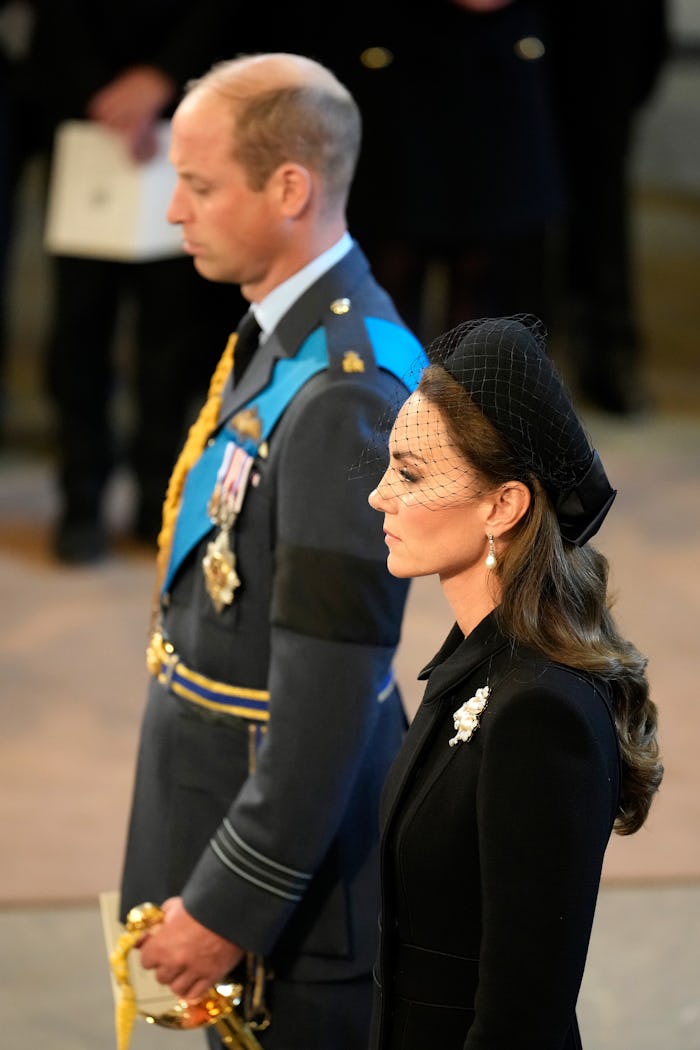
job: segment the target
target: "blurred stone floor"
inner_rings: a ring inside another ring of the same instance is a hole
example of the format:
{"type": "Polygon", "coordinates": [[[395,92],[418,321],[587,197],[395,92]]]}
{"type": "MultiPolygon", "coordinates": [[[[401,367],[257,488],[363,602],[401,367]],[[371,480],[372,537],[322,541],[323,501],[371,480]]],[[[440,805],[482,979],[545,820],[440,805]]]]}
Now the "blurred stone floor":
{"type": "MultiPolygon", "coordinates": [[[[114,1044],[111,992],[97,905],[97,893],[116,886],[146,673],[143,658],[153,575],[153,553],[126,540],[132,498],[128,474],[117,475],[109,495],[109,517],[115,540],[115,553],[100,567],[70,570],[51,561],[47,540],[56,510],[46,404],[41,389],[41,339],[50,297],[40,245],[41,218],[29,177],[15,262],[15,343],[9,365],[8,439],[0,452],[0,682],[3,724],[0,740],[0,1046],[6,1050],[111,1050],[114,1044]]],[[[621,422],[586,412],[586,422],[620,496],[596,541],[610,558],[619,620],[648,657],[651,684],[659,706],[666,777],[647,826],[630,839],[615,838],[609,849],[579,1010],[585,1050],[700,1050],[700,765],[696,756],[700,729],[698,630],[700,615],[700,214],[699,72],[696,63],[678,63],[647,117],[639,151],[635,211],[641,315],[648,340],[647,373],[656,408],[647,418],[621,422]]],[[[435,582],[420,580],[413,587],[397,669],[410,711],[420,699],[415,673],[439,643],[451,621],[435,582]]],[[[173,1033],[138,1024],[131,1050],[204,1046],[200,1033],[173,1033]]],[[[533,980],[533,995],[548,996],[533,980]]]]}

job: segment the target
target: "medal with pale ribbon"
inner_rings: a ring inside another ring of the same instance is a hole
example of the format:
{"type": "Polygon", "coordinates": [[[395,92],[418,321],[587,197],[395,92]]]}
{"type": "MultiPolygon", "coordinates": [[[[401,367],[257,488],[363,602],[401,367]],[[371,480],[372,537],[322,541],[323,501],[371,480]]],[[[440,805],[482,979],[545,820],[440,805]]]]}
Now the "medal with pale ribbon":
{"type": "Polygon", "coordinates": [[[254,458],[235,442],[228,442],[217,476],[217,480],[208,505],[208,514],[213,523],[220,528],[215,538],[209,542],[202,563],[206,587],[217,612],[222,612],[225,607],[232,604],[235,590],[240,586],[240,579],[236,571],[236,559],[231,542],[231,533],[243,502],[254,458]]]}

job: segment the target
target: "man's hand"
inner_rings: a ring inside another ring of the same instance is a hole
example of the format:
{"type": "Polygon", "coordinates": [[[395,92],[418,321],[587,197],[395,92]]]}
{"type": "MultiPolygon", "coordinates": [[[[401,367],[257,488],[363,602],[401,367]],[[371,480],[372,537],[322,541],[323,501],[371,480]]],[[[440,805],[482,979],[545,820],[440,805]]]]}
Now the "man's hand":
{"type": "Polygon", "coordinates": [[[163,922],[152,928],[141,943],[141,961],[144,968],[154,971],[156,979],[162,984],[169,986],[178,997],[192,1001],[200,998],[215,984],[221,981],[241,960],[245,954],[243,949],[215,933],[195,920],[185,909],[180,896],[166,900],[162,906],[164,914],[163,922]]]}
{"type": "Polygon", "coordinates": [[[89,101],[86,110],[87,116],[122,136],[133,159],[141,163],[151,159],[157,148],[155,126],[162,113],[176,97],[177,85],[169,76],[154,67],[140,66],[127,69],[98,91],[89,101]]]}

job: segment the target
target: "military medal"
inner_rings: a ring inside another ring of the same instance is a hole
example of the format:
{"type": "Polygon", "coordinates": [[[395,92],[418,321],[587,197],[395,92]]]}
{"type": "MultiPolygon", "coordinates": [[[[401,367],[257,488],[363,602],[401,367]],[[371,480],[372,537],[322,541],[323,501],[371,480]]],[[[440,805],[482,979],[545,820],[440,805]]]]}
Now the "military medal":
{"type": "Polygon", "coordinates": [[[254,458],[235,442],[228,442],[218,473],[216,483],[208,507],[209,516],[214,524],[219,526],[219,531],[215,538],[209,542],[202,563],[206,588],[218,613],[234,601],[234,593],[241,581],[236,571],[236,558],[231,545],[230,534],[241,508],[254,458]]]}

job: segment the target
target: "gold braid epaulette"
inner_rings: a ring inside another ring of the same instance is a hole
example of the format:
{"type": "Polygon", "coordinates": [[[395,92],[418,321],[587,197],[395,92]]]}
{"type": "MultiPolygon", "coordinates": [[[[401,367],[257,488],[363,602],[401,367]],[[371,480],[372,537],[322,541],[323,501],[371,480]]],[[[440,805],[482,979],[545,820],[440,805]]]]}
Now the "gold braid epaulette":
{"type": "Polygon", "coordinates": [[[151,635],[157,628],[160,606],[160,591],[167,571],[182,494],[188,473],[201,455],[208,439],[216,426],[221,405],[223,389],[227,378],[232,371],[237,334],[233,332],[230,336],[210,382],[207,398],[195,422],[191,425],[184,445],[171,474],[163,506],[162,524],[157,543],[156,580],[151,627],[151,635]]]}

